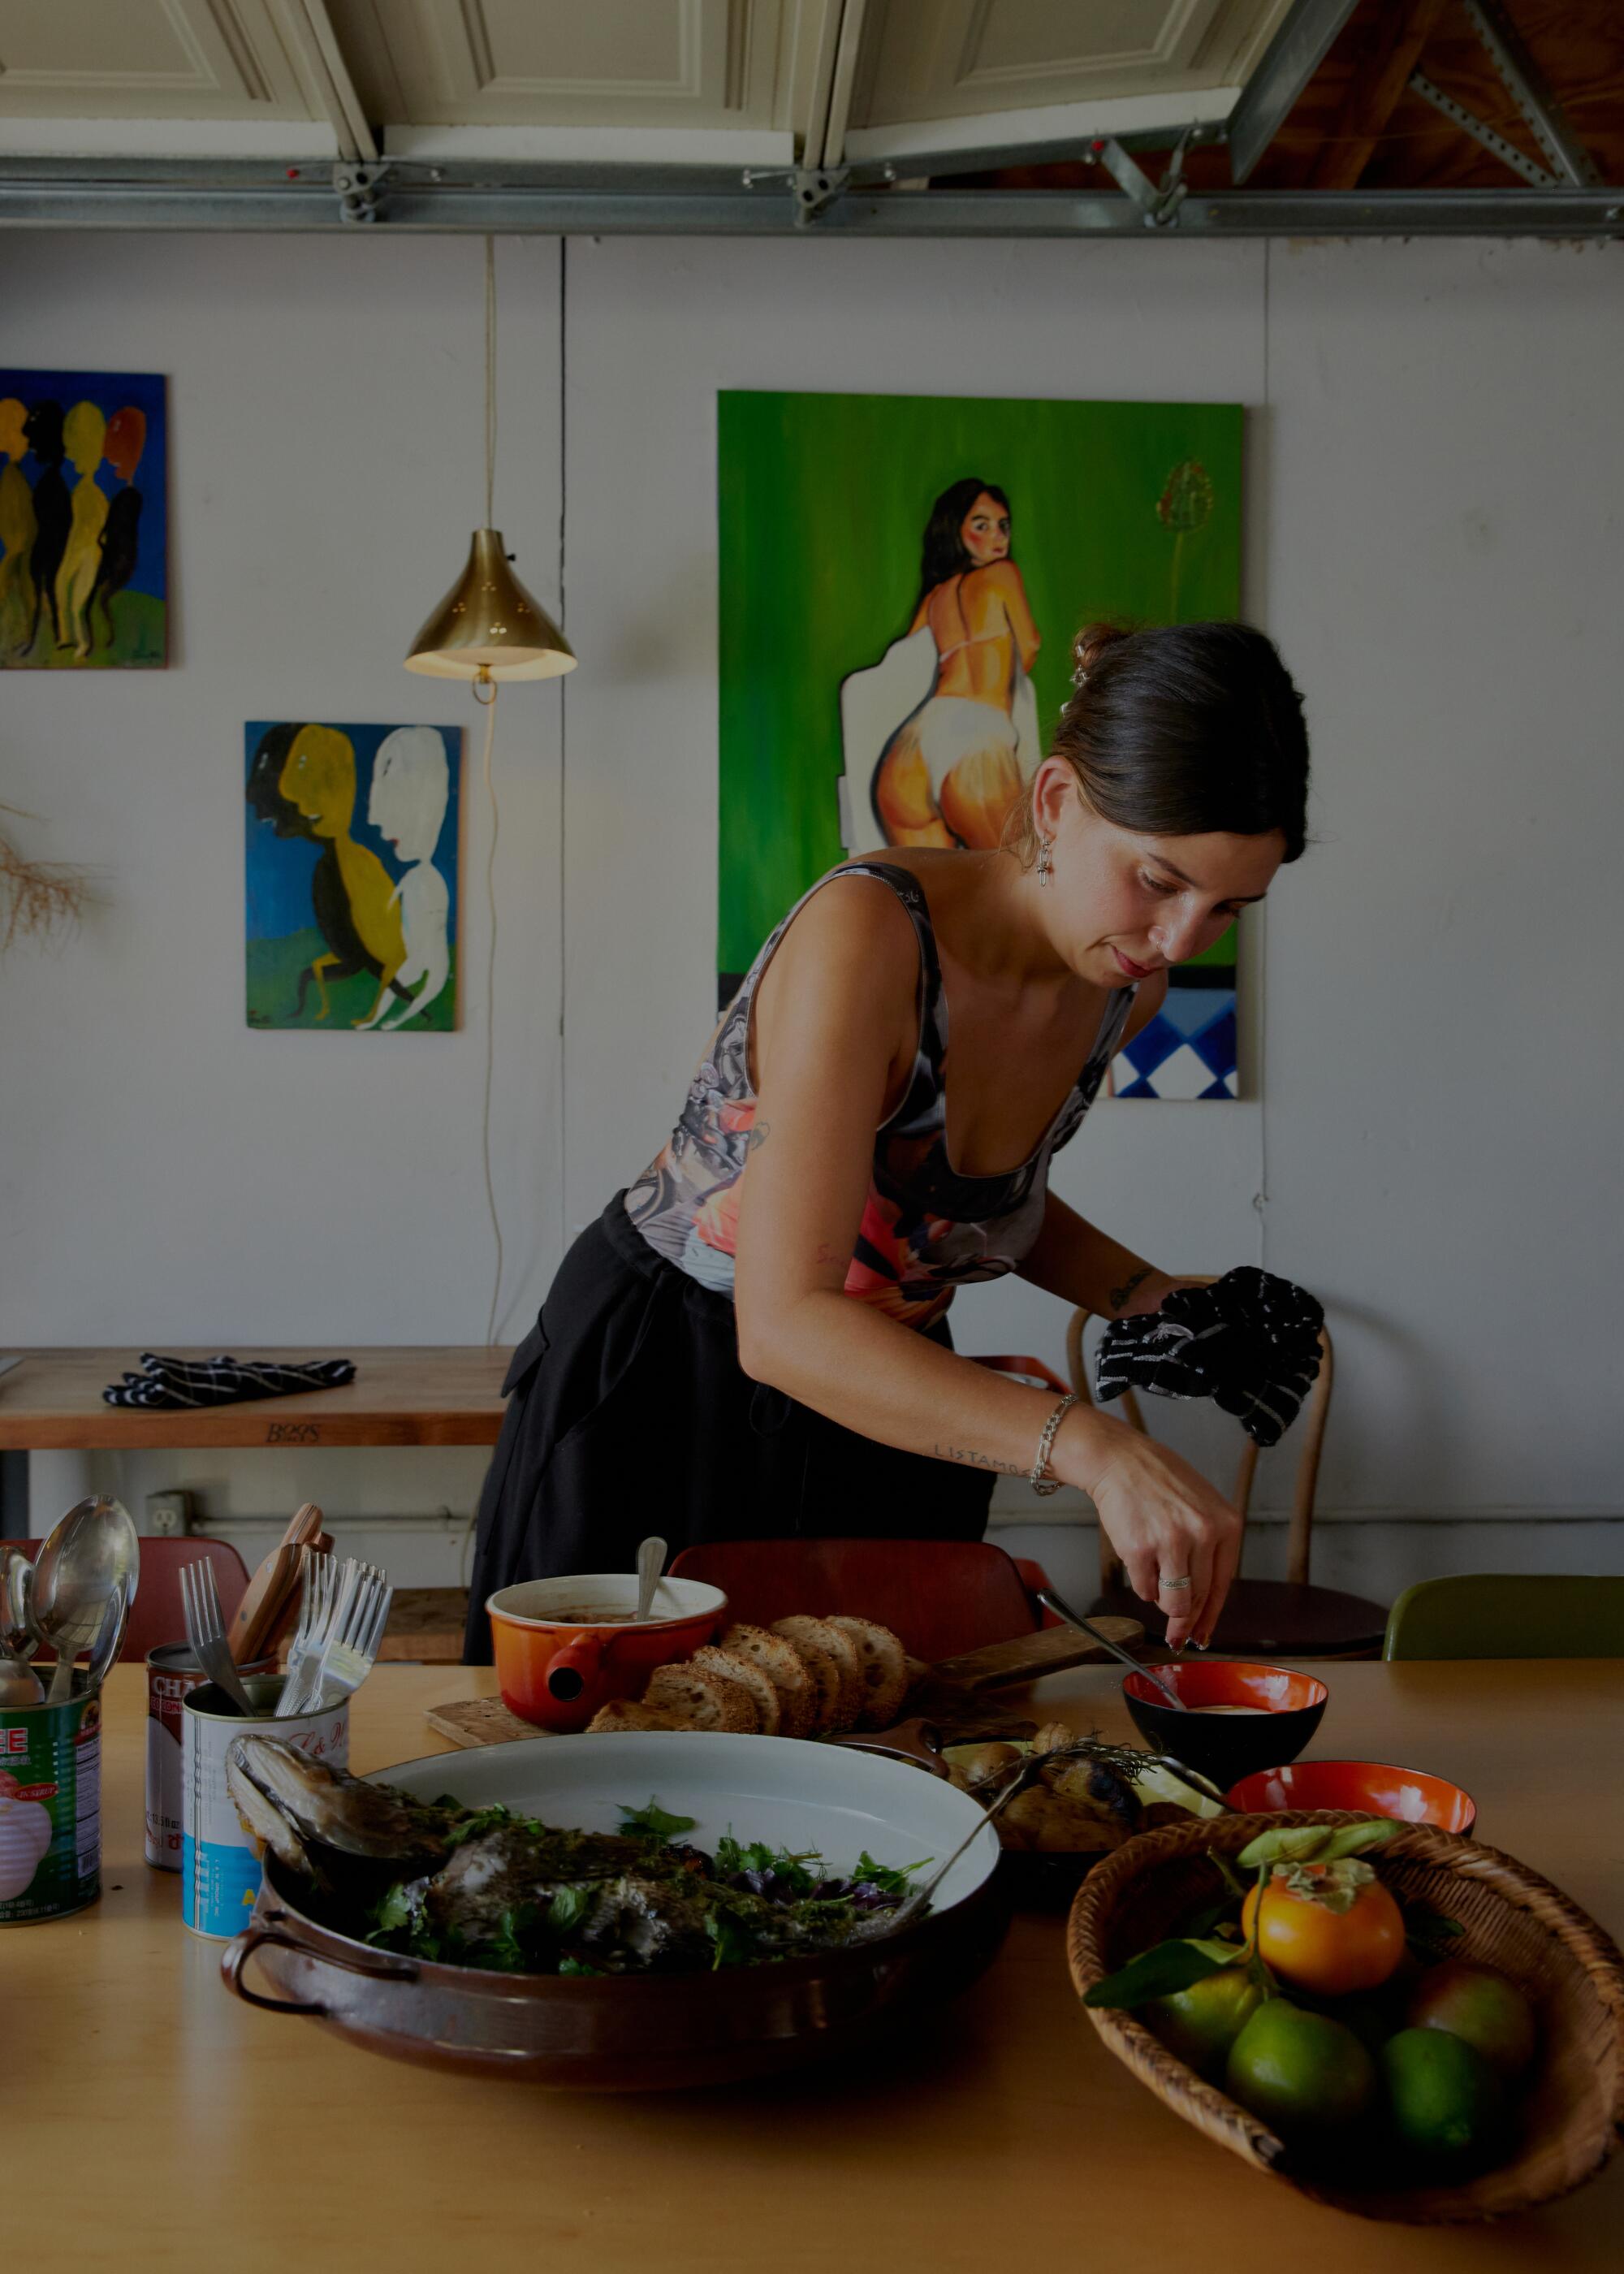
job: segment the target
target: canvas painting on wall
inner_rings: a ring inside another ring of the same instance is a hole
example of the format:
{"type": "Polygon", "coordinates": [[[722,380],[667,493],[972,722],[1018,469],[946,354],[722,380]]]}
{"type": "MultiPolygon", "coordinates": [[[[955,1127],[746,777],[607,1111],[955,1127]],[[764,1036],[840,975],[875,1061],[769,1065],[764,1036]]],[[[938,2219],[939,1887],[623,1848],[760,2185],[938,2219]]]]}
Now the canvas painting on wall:
{"type": "MultiPolygon", "coordinates": [[[[1148,625],[1239,614],[1241,406],[725,392],[718,397],[720,763],[718,976],[725,1002],[773,925],[815,879],[846,855],[891,845],[995,846],[1071,690],[1071,641],[1080,625],[1101,618],[1148,625]]],[[[1165,1010],[1113,1065],[1110,1087],[1119,1097],[1229,1098],[1236,1095],[1235,928],[1198,961],[1175,969],[1165,1010]]]]}
{"type": "Polygon", "coordinates": [[[0,368],[0,668],[162,667],[167,659],[167,433],[164,379],[156,375],[0,368]]]}
{"type": "Polygon", "coordinates": [[[258,720],[245,728],[246,866],[246,1016],[251,1027],[381,1032],[447,1030],[457,1025],[457,893],[462,729],[455,727],[258,720]]]}

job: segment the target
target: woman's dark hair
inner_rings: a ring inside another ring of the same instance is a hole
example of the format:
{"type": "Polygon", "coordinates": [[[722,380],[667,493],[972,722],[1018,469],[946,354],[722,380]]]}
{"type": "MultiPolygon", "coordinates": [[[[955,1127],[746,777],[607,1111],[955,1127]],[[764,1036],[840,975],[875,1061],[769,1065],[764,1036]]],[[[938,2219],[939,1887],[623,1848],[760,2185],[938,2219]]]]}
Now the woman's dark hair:
{"type": "Polygon", "coordinates": [[[927,524],[922,546],[920,605],[944,579],[976,565],[963,545],[961,526],[978,496],[984,493],[1009,513],[1010,502],[1002,488],[974,477],[959,480],[935,500],[927,524]]]}
{"type": "MultiPolygon", "coordinates": [[[[1309,757],[1303,701],[1270,638],[1244,622],[1216,621],[1134,630],[1103,623],[1085,628],[1072,645],[1079,683],[1062,713],[1051,752],[1068,763],[1091,809],[1116,826],[1152,836],[1283,833],[1288,862],[1304,851],[1309,757]]],[[[1034,832],[1029,799],[1018,810],[1026,814],[1025,857],[1034,832]]]]}

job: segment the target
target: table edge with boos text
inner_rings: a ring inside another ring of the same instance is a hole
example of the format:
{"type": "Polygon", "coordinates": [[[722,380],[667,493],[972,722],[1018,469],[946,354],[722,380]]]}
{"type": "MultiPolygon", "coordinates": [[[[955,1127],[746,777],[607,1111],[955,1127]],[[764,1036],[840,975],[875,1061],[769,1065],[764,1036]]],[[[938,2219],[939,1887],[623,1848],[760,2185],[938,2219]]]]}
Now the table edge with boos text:
{"type": "MultiPolygon", "coordinates": [[[[494,1446],[503,1415],[501,1385],[512,1356],[511,1346],[452,1345],[342,1348],[314,1341],[301,1347],[238,1344],[231,1354],[242,1359],[299,1363],[339,1355],[354,1360],[356,1377],[341,1388],[219,1406],[154,1411],[109,1405],[102,1391],[140,1367],[141,1352],[129,1347],[57,1347],[0,1352],[0,1451],[235,1448],[280,1449],[404,1446],[494,1446]]],[[[172,1346],[163,1353],[198,1360],[219,1354],[216,1347],[172,1346]]]]}

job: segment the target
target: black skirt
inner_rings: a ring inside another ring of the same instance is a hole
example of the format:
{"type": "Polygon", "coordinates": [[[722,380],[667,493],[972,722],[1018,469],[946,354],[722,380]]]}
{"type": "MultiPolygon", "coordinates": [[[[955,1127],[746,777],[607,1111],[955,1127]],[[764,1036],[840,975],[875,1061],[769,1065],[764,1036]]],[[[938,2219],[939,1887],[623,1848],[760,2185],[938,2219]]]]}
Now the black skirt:
{"type": "MultiPolygon", "coordinates": [[[[739,1366],[733,1305],[655,1253],[629,1223],[620,1193],[564,1256],[535,1328],[516,1350],[503,1387],[509,1402],[480,1501],[465,1653],[467,1663],[489,1663],[492,1645],[485,1604],[492,1592],[516,1581],[575,1573],[632,1570],[639,1540],[658,1532],[675,1553],[695,1541],[801,1535],[980,1539],[984,1530],[993,1480],[991,1473],[891,1448],[853,1432],[746,1375],[739,1366]]],[[[926,1331],[951,1349],[945,1321],[926,1331]]]]}

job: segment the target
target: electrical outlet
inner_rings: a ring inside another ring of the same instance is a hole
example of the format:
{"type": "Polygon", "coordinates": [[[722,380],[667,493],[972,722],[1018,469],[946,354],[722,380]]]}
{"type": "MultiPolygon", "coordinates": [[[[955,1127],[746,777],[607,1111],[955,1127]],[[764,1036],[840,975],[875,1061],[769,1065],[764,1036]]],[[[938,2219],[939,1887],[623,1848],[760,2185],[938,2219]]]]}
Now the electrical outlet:
{"type": "Polygon", "coordinates": [[[179,1489],[148,1495],[146,1499],[147,1527],[149,1534],[158,1536],[177,1536],[184,1534],[190,1530],[191,1512],[191,1494],[179,1489]]]}

